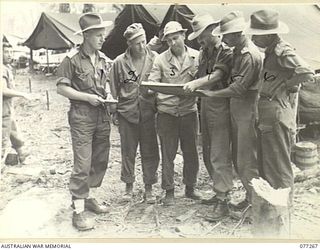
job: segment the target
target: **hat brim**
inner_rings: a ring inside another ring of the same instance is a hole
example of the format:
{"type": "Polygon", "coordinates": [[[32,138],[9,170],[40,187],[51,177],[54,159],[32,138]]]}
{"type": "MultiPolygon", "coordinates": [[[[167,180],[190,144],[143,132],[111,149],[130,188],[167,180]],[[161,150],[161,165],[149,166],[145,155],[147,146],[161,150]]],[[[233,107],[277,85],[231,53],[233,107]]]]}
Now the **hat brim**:
{"type": "Polygon", "coordinates": [[[284,23],[280,21],[278,27],[274,29],[265,30],[263,29],[255,29],[250,27],[250,24],[248,24],[244,31],[245,34],[252,35],[259,35],[276,34],[285,34],[289,33],[289,27],[284,23]]]}
{"type": "Polygon", "coordinates": [[[242,26],[244,27],[237,27],[231,28],[225,31],[221,31],[220,26],[218,27],[212,31],[212,35],[216,36],[220,35],[231,34],[229,33],[243,32],[244,28],[246,27],[242,26]]]}
{"type": "Polygon", "coordinates": [[[182,30],[177,30],[170,32],[167,33],[163,35],[162,39],[160,40],[162,41],[166,41],[166,36],[170,34],[181,32],[181,31],[185,32],[188,30],[186,29],[180,29],[182,30]]]}
{"type": "Polygon", "coordinates": [[[111,21],[103,21],[101,24],[93,25],[86,28],[82,30],[80,30],[74,33],[74,35],[80,34],[80,33],[93,29],[105,28],[110,26],[114,23],[111,21]]]}
{"type": "Polygon", "coordinates": [[[188,39],[189,41],[190,39],[190,41],[195,39],[206,29],[210,26],[216,24],[217,24],[221,21],[214,21],[216,22],[212,22],[208,24],[199,30],[195,32],[189,34],[188,39]]]}

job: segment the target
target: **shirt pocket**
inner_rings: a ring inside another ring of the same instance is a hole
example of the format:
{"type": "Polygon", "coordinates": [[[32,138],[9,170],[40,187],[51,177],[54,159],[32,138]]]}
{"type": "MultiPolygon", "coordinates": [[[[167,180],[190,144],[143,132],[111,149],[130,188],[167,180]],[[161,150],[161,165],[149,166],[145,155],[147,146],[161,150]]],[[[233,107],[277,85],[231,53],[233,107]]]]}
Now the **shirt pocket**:
{"type": "Polygon", "coordinates": [[[170,69],[166,69],[163,73],[164,79],[160,82],[169,83],[179,83],[180,81],[180,71],[179,73],[177,69],[173,69],[171,67],[170,69]]]}
{"type": "Polygon", "coordinates": [[[92,73],[90,71],[86,71],[80,72],[82,71],[76,71],[75,73],[76,83],[77,87],[82,91],[85,91],[91,89],[94,85],[94,83],[92,77],[92,73]]]}

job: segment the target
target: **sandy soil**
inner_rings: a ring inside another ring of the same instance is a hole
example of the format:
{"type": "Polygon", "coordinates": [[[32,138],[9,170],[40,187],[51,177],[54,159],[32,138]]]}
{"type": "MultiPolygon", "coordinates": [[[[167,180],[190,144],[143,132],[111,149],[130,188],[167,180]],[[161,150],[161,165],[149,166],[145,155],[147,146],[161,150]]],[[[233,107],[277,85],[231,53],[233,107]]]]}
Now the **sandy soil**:
{"type": "MultiPolygon", "coordinates": [[[[26,144],[32,155],[23,166],[7,166],[1,177],[0,192],[0,238],[173,238],[208,238],[212,239],[223,238],[252,238],[251,230],[252,225],[246,222],[234,229],[239,220],[227,218],[218,223],[207,222],[203,217],[212,211],[211,207],[200,204],[184,197],[184,187],[182,183],[182,156],[178,154],[176,158],[175,178],[177,198],[176,206],[166,208],[159,204],[149,205],[143,203],[143,189],[139,154],[137,158],[136,179],[134,201],[130,203],[121,202],[121,195],[124,190],[124,185],[120,180],[120,142],[117,127],[112,126],[111,142],[112,146],[109,166],[102,187],[94,192],[98,200],[110,207],[110,213],[97,216],[87,212],[88,216],[96,220],[96,229],[85,232],[79,232],[72,227],[71,222],[72,212],[68,184],[73,162],[72,157],[71,142],[66,113],[70,104],[66,99],[56,94],[55,77],[46,77],[42,75],[30,75],[25,71],[20,71],[16,77],[16,87],[23,91],[29,91],[28,79],[31,78],[34,99],[28,102],[24,100],[16,100],[16,117],[22,134],[26,140],[26,144]],[[186,221],[178,221],[180,216],[188,213],[192,214],[186,221]],[[49,92],[50,102],[49,110],[47,109],[46,90],[49,92]]],[[[306,181],[296,184],[292,230],[292,238],[305,239],[320,239],[320,178],[312,178],[306,181]]],[[[204,197],[212,197],[211,184],[201,159],[201,167],[197,187],[204,197]]],[[[234,188],[230,196],[233,202],[240,201],[244,196],[243,187],[235,177],[234,188]]],[[[159,182],[155,187],[155,191],[159,198],[163,195],[159,182]]],[[[159,177],[162,170],[159,166],[159,177]]]]}

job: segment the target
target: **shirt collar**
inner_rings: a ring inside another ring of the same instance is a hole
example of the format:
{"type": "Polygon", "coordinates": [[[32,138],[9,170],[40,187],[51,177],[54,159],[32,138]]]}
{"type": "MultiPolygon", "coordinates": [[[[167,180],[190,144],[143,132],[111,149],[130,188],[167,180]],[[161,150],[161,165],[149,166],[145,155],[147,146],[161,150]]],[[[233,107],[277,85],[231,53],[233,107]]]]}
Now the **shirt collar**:
{"type": "MultiPolygon", "coordinates": [[[[176,57],[172,52],[170,48],[167,50],[167,52],[166,56],[168,61],[170,62],[172,61],[174,57],[176,57]]],[[[189,49],[186,45],[184,46],[186,50],[186,56],[190,56],[189,51],[189,49]]]]}
{"type": "MultiPolygon", "coordinates": [[[[130,50],[131,49],[127,48],[124,54],[124,59],[126,60],[124,60],[127,65],[131,70],[135,70],[135,68],[133,64],[131,55],[130,50]]],[[[148,63],[152,64],[153,60],[153,59],[155,56],[152,52],[147,46],[145,50],[146,52],[146,59],[145,57],[146,62],[145,65],[149,64],[148,63]],[[149,60],[150,62],[146,61],[149,60]]]]}
{"type": "Polygon", "coordinates": [[[213,44],[215,43],[210,44],[213,45],[210,47],[214,49],[210,50],[208,49],[210,48],[203,49],[204,54],[210,56],[213,54],[214,54],[214,52],[219,50],[219,49],[222,44],[221,42],[216,42],[218,43],[213,44]]]}
{"type": "Polygon", "coordinates": [[[272,53],[274,50],[276,46],[281,40],[281,39],[278,35],[271,44],[266,48],[265,53],[268,54],[272,53]]]}
{"type": "MultiPolygon", "coordinates": [[[[89,58],[89,56],[83,45],[80,45],[79,50],[79,54],[80,52],[81,58],[85,59],[83,58],[89,58]]],[[[98,58],[100,59],[102,57],[101,53],[103,53],[97,50],[95,53],[98,58]]]]}
{"type": "Polygon", "coordinates": [[[243,48],[248,46],[249,44],[249,40],[246,36],[245,38],[242,43],[241,43],[236,46],[235,45],[234,52],[237,53],[241,53],[241,51],[243,48]]]}
{"type": "Polygon", "coordinates": [[[186,50],[186,55],[184,61],[181,66],[178,64],[178,60],[176,56],[172,54],[172,53],[169,47],[168,51],[167,49],[166,56],[166,60],[173,66],[182,71],[191,66],[192,65],[193,65],[195,59],[191,52],[190,54],[190,48],[187,46],[185,46],[186,50]]]}

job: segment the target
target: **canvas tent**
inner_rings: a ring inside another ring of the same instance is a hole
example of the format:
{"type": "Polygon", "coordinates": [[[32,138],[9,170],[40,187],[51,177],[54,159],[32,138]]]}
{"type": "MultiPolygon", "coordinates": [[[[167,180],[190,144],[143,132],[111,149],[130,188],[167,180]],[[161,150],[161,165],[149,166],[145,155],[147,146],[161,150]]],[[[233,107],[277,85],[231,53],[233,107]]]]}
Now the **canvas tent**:
{"type": "MultiPolygon", "coordinates": [[[[105,54],[112,59],[124,52],[127,47],[126,41],[123,37],[123,34],[127,26],[135,22],[141,23],[146,31],[147,41],[148,41],[155,35],[159,36],[159,31],[163,29],[166,23],[172,20],[175,20],[180,22],[184,28],[188,29],[187,35],[191,32],[191,27],[190,22],[195,14],[185,5],[171,5],[170,7],[166,5],[126,5],[115,21],[115,25],[112,31],[110,32],[102,49],[105,54]]],[[[198,49],[199,45],[195,42],[186,41],[187,45],[198,49]]],[[[161,51],[165,50],[167,47],[165,42],[160,50],[161,51]]]]}
{"type": "MultiPolygon", "coordinates": [[[[82,34],[74,35],[74,33],[80,29],[79,22],[78,24],[79,18],[82,14],[58,13],[51,13],[43,12],[36,27],[28,39],[23,43],[31,49],[36,50],[42,48],[55,50],[58,49],[67,49],[79,44],[82,42],[82,34]]],[[[101,15],[103,20],[107,20],[114,21],[116,14],[114,13],[106,13],[101,15]]],[[[110,26],[109,30],[112,28],[110,26]]]]}
{"type": "MultiPolygon", "coordinates": [[[[161,24],[160,29],[161,30],[163,30],[165,26],[168,22],[173,20],[179,22],[182,26],[183,28],[187,29],[186,36],[187,37],[191,32],[192,34],[192,29],[191,22],[195,14],[191,10],[188,6],[184,5],[171,5],[168,10],[161,24]]],[[[199,45],[196,40],[190,41],[187,39],[185,41],[187,46],[189,46],[195,49],[199,49],[199,45]]]]}
{"type": "Polygon", "coordinates": [[[12,65],[15,67],[20,68],[24,68],[28,65],[30,57],[30,52],[28,48],[24,46],[22,46],[22,44],[25,39],[14,35],[8,34],[3,34],[2,41],[5,42],[9,43],[12,47],[13,54],[13,58],[12,65]]]}
{"type": "Polygon", "coordinates": [[[148,11],[144,6],[140,5],[125,5],[124,9],[120,13],[115,20],[114,27],[110,32],[106,39],[106,40],[102,48],[102,50],[109,58],[113,59],[120,54],[124,52],[127,46],[126,41],[123,37],[123,34],[127,27],[128,26],[133,23],[142,23],[147,35],[147,40],[150,40],[156,33],[161,23],[157,16],[148,11]]]}

